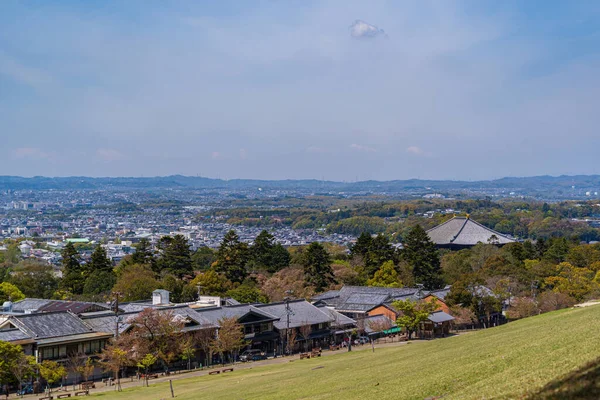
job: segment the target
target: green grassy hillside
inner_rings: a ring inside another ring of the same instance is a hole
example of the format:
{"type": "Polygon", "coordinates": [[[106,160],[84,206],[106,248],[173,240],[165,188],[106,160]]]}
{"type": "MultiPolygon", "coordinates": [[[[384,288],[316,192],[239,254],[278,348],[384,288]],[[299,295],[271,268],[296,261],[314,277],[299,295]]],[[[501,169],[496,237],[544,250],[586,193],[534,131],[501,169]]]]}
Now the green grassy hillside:
{"type": "MultiPolygon", "coordinates": [[[[198,377],[173,381],[177,399],[422,399],[439,396],[445,399],[539,399],[600,398],[600,305],[586,308],[559,311],[526,319],[495,328],[454,337],[426,342],[416,342],[398,347],[379,349],[374,352],[366,350],[307,360],[298,360],[280,365],[260,366],[247,370],[237,370],[230,374],[198,377]]],[[[161,399],[171,398],[167,382],[150,387],[129,389],[119,394],[113,392],[95,395],[108,399],[161,399]]]]}

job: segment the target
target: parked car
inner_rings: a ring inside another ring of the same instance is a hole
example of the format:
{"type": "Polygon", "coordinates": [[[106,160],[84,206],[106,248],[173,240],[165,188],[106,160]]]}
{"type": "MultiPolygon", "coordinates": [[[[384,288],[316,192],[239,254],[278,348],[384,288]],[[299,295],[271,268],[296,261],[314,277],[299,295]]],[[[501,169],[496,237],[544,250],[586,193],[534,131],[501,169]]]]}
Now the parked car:
{"type": "Polygon", "coordinates": [[[265,353],[260,350],[256,349],[250,349],[252,350],[247,350],[242,353],[239,358],[240,361],[245,362],[252,361],[263,360],[267,358],[265,353]]]}
{"type": "Polygon", "coordinates": [[[358,338],[358,342],[362,345],[362,344],[366,344],[370,343],[370,341],[369,337],[365,336],[361,336],[358,338]]]}

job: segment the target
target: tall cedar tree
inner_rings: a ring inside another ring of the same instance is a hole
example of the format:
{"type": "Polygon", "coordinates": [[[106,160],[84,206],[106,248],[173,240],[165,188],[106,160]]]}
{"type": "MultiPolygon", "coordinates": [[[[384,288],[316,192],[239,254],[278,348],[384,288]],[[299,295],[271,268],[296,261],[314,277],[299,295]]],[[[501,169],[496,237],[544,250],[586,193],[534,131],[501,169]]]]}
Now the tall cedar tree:
{"type": "Polygon", "coordinates": [[[372,278],[377,270],[381,267],[384,262],[391,261],[396,262],[397,260],[396,253],[387,236],[380,234],[373,238],[369,233],[365,232],[360,235],[355,244],[352,248],[350,253],[353,258],[358,256],[362,258],[365,274],[367,279],[372,278]]]}
{"type": "Polygon", "coordinates": [[[97,245],[91,256],[91,260],[86,266],[84,273],[86,277],[83,289],[83,294],[87,296],[91,296],[109,293],[116,281],[116,277],[113,268],[112,261],[108,258],[105,250],[101,245],[97,245]]]}
{"type": "Polygon", "coordinates": [[[413,273],[416,282],[423,284],[425,289],[430,290],[437,289],[443,287],[443,282],[441,275],[440,260],[438,251],[434,244],[430,239],[426,232],[420,225],[416,225],[406,236],[402,253],[403,258],[413,267],[413,273]]]}
{"type": "Polygon", "coordinates": [[[99,243],[92,253],[90,262],[85,266],[89,273],[96,271],[112,271],[113,269],[112,261],[108,258],[105,250],[99,243]]]}
{"type": "Polygon", "coordinates": [[[132,257],[132,263],[135,264],[147,265],[154,268],[155,259],[150,241],[144,238],[140,240],[138,244],[135,247],[135,251],[132,257]]]}
{"type": "Polygon", "coordinates": [[[68,241],[61,254],[62,256],[62,271],[63,277],[60,284],[61,288],[73,294],[81,294],[83,290],[85,279],[81,265],[79,261],[79,255],[73,244],[68,241]]]}
{"type": "Polygon", "coordinates": [[[247,244],[239,241],[239,237],[234,230],[229,230],[225,235],[217,252],[216,256],[215,271],[222,273],[232,282],[242,282],[248,274],[246,268],[246,266],[249,260],[249,250],[247,244]]]}
{"type": "Polygon", "coordinates": [[[331,267],[331,259],[329,254],[322,244],[313,241],[308,247],[304,256],[303,264],[304,266],[305,282],[310,285],[313,285],[318,292],[322,291],[335,282],[333,271],[331,267]]]}
{"type": "Polygon", "coordinates": [[[193,274],[193,270],[190,246],[186,238],[181,235],[174,235],[173,237],[165,236],[160,239],[158,246],[161,253],[156,263],[158,271],[156,272],[165,273],[169,273],[179,277],[189,274],[193,274]]]}
{"type": "Polygon", "coordinates": [[[274,273],[288,266],[289,266],[290,258],[289,252],[280,244],[275,242],[275,237],[265,230],[263,230],[256,238],[250,249],[251,260],[254,266],[266,269],[269,272],[274,273]]]}

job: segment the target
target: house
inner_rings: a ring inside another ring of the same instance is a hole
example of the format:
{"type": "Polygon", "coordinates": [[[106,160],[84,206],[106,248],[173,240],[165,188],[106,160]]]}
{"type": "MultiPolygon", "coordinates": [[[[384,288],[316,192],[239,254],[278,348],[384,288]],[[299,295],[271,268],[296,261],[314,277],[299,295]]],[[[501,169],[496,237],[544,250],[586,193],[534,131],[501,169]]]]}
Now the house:
{"type": "Polygon", "coordinates": [[[460,249],[472,247],[479,243],[488,243],[498,245],[503,245],[514,242],[515,240],[505,235],[484,226],[473,220],[468,216],[464,217],[455,217],[427,231],[427,233],[432,242],[439,248],[460,249]]]}
{"type": "MultiPolygon", "coordinates": [[[[314,305],[331,307],[338,312],[355,319],[359,330],[369,332],[368,325],[375,323],[371,321],[381,322],[384,318],[394,323],[401,313],[392,306],[393,302],[398,300],[427,301],[435,301],[438,306],[435,312],[430,315],[431,321],[422,327],[429,329],[432,337],[447,333],[449,329],[449,323],[453,318],[449,313],[449,308],[444,299],[450,290],[450,285],[438,290],[426,291],[420,288],[396,288],[352,286],[344,286],[339,290],[330,291],[313,297],[314,305]]],[[[390,330],[386,333],[395,333],[390,330]]]]}
{"type": "Polygon", "coordinates": [[[240,305],[216,307],[205,307],[193,309],[195,312],[205,319],[216,325],[224,318],[235,318],[242,325],[245,335],[245,339],[249,342],[248,349],[258,349],[268,354],[275,354],[280,338],[279,334],[274,330],[273,323],[279,319],[278,317],[265,310],[261,310],[254,305],[248,304],[240,304],[240,305]]]}
{"type": "MultiPolygon", "coordinates": [[[[285,341],[289,338],[293,338],[294,343],[289,345],[292,350],[298,350],[304,347],[304,350],[321,347],[328,347],[332,340],[332,328],[331,324],[335,321],[336,316],[331,313],[313,305],[305,300],[301,299],[284,302],[256,305],[257,308],[279,318],[274,323],[275,329],[281,339],[281,349],[285,345],[285,341]]],[[[340,316],[339,321],[344,325],[348,323],[348,320],[342,320],[340,316]]]]}
{"type": "Polygon", "coordinates": [[[15,314],[6,316],[0,324],[0,340],[2,340],[21,345],[25,353],[34,356],[38,362],[49,360],[65,362],[70,355],[77,354],[93,355],[101,351],[105,346],[108,340],[113,337],[113,333],[95,331],[92,327],[86,324],[76,315],[69,311],[50,312],[26,314],[19,315],[15,314]]]}

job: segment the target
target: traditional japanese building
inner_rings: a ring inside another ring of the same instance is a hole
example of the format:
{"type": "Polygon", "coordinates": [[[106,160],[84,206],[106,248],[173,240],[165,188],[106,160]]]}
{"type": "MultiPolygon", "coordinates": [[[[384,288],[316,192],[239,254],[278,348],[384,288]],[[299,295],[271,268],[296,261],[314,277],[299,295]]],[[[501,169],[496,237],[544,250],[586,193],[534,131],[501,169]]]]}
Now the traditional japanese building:
{"type": "Polygon", "coordinates": [[[474,246],[479,243],[501,245],[514,242],[516,241],[508,236],[486,227],[468,217],[455,217],[427,231],[427,233],[436,246],[441,248],[460,249],[474,246]]]}

